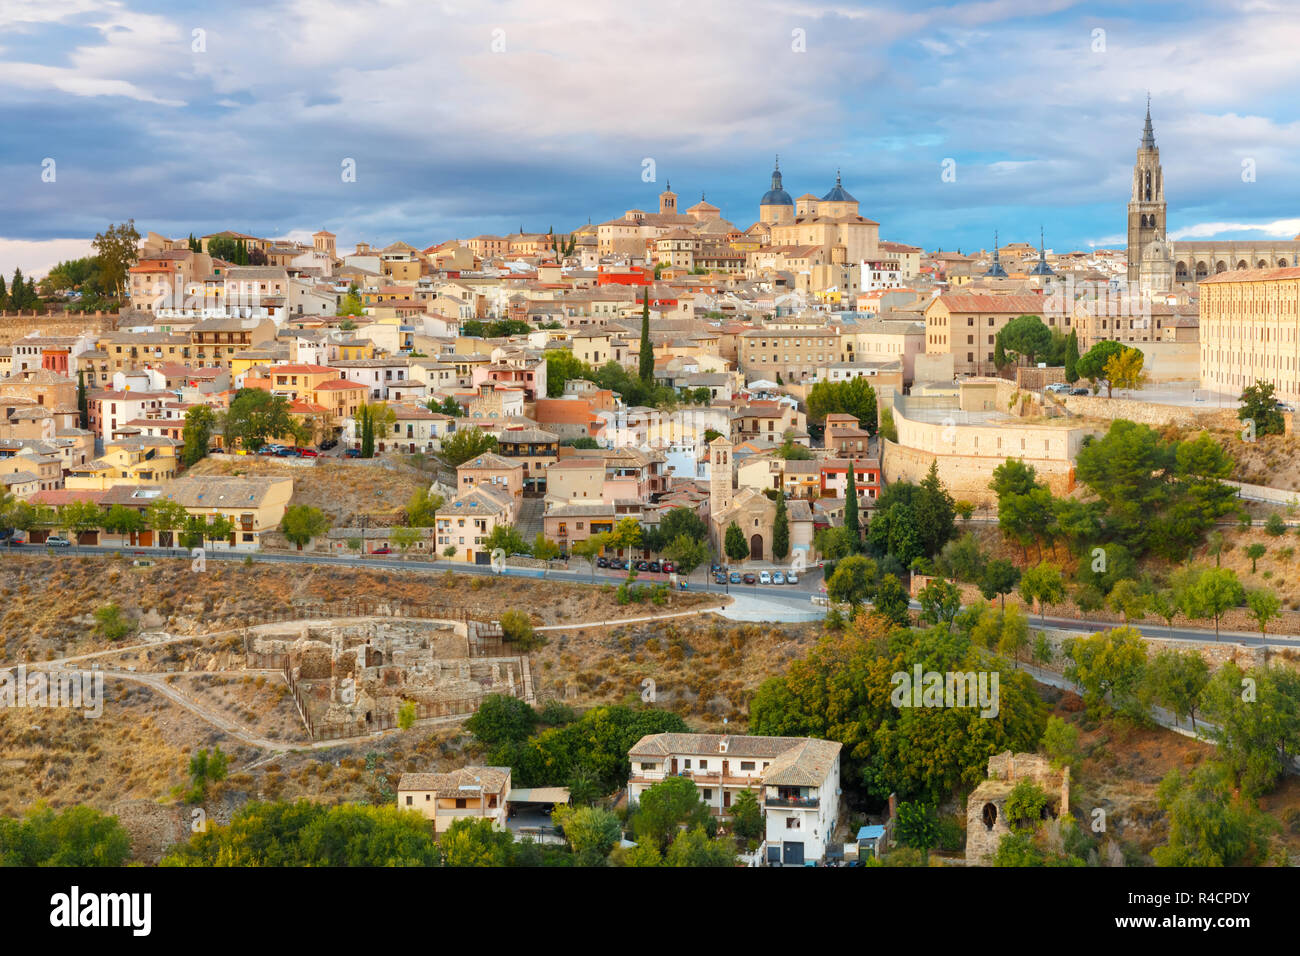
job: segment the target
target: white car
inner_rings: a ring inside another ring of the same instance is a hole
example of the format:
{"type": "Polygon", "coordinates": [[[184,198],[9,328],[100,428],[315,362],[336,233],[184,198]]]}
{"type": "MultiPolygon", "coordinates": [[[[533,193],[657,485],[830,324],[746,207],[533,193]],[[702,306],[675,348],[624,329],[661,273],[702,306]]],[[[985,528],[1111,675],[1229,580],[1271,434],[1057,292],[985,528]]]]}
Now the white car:
{"type": "Polygon", "coordinates": [[[792,571],[786,573],[785,580],[787,584],[796,585],[799,583],[797,574],[792,571]]]}
{"type": "Polygon", "coordinates": [[[772,584],[777,585],[782,585],[786,583],[785,574],[780,571],[775,571],[772,576],[772,584]]]}
{"type": "Polygon", "coordinates": [[[1066,383],[1053,383],[1046,386],[1046,390],[1054,393],[1067,392],[1072,387],[1066,383]]]}
{"type": "Polygon", "coordinates": [[[762,571],[759,576],[759,584],[770,585],[772,582],[772,577],[770,573],[766,571],[762,571]]]}

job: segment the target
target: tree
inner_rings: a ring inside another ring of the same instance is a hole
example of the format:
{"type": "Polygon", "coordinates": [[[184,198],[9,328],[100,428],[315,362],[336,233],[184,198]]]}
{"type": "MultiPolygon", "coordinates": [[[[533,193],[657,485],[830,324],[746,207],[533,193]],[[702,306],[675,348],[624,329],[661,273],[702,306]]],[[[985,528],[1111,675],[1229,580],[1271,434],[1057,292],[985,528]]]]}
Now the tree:
{"type": "Polygon", "coordinates": [[[1057,716],[1049,716],[1042,741],[1042,748],[1048,755],[1053,768],[1057,770],[1074,765],[1081,755],[1078,746],[1078,728],[1057,716]]]}
{"type": "Polygon", "coordinates": [[[917,597],[921,607],[921,620],[931,625],[946,624],[951,625],[961,609],[961,592],[955,585],[937,576],[918,592],[917,597]]]}
{"type": "Polygon", "coordinates": [[[561,550],[557,543],[545,537],[544,532],[538,532],[531,549],[532,555],[536,559],[547,562],[559,557],[561,550]]]}
{"type": "Polygon", "coordinates": [[[859,548],[861,540],[861,528],[859,518],[859,504],[855,481],[854,462],[850,460],[847,474],[844,515],[844,526],[851,537],[855,551],[859,548]]]}
{"type": "Polygon", "coordinates": [[[282,517],[280,530],[288,540],[300,550],[314,539],[326,533],[332,524],[331,520],[324,512],[317,508],[300,504],[287,507],[282,517]]]}
{"type": "Polygon", "coordinates": [[[654,353],[650,335],[649,320],[648,287],[643,291],[643,305],[638,370],[641,384],[647,388],[653,387],[655,383],[654,376],[654,353]]]}
{"type": "Polygon", "coordinates": [[[702,543],[707,542],[708,530],[704,522],[693,508],[678,506],[670,509],[660,517],[659,528],[665,542],[672,542],[679,536],[683,535],[702,543]]]}
{"type": "Polygon", "coordinates": [[[1209,732],[1217,743],[1220,757],[1236,776],[1244,792],[1251,796],[1258,796],[1270,791],[1289,768],[1300,749],[1300,674],[1281,666],[1256,667],[1245,673],[1233,662],[1227,662],[1212,676],[1203,696],[1203,708],[1210,721],[1209,732]]]}
{"type": "Polygon", "coordinates": [[[521,650],[527,651],[545,642],[536,636],[531,617],[524,611],[511,609],[501,613],[500,625],[504,639],[508,642],[515,645],[521,650]]]}
{"type": "Polygon", "coordinates": [[[445,505],[445,500],[442,495],[433,492],[431,488],[421,488],[416,491],[406,505],[406,516],[407,524],[412,527],[427,528],[436,526],[436,513],[445,505]]]}
{"type": "Polygon", "coordinates": [[[1015,834],[1027,834],[1036,830],[1044,817],[1048,802],[1047,794],[1036,782],[1027,777],[1017,782],[1006,799],[1004,809],[1009,828],[1015,834]]]}
{"type": "Polygon", "coordinates": [[[1115,340],[1102,340],[1095,345],[1085,354],[1077,360],[1076,369],[1080,377],[1088,379],[1096,389],[1099,382],[1106,385],[1109,397],[1112,387],[1106,376],[1106,367],[1109,360],[1129,348],[1115,340]]]}
{"type": "Polygon", "coordinates": [[[875,593],[877,569],[875,562],[868,558],[856,555],[844,559],[837,564],[834,572],[826,583],[828,599],[836,603],[847,603],[855,607],[869,602],[875,593]]]}
{"type": "Polygon", "coordinates": [[[922,551],[927,556],[935,555],[954,536],[956,513],[953,500],[937,475],[937,461],[932,461],[926,476],[917,487],[913,504],[922,551]]]}
{"type": "Polygon", "coordinates": [[[607,810],[591,807],[573,807],[560,804],[552,814],[552,823],[562,831],[566,841],[572,850],[578,866],[603,866],[609,854],[618,843],[622,834],[619,818],[607,810]]]}
{"type": "Polygon", "coordinates": [[[597,558],[602,554],[609,545],[610,535],[604,532],[592,535],[585,540],[574,542],[570,547],[571,553],[588,562],[594,582],[594,572],[597,558]]]}
{"type": "Polygon", "coordinates": [[[217,417],[210,406],[200,404],[192,407],[186,411],[183,433],[182,463],[187,467],[191,467],[207,455],[211,437],[211,433],[217,417]]]}
{"type": "Polygon", "coordinates": [[[1169,820],[1168,843],[1153,849],[1152,858],[1158,866],[1211,867],[1258,865],[1264,862],[1268,852],[1270,821],[1247,800],[1233,795],[1230,781],[1218,766],[1212,764],[1195,769],[1187,779],[1176,769],[1170,771],[1156,790],[1157,801],[1169,820]]]}
{"type": "Polygon", "coordinates": [[[1107,383],[1108,398],[1113,387],[1134,390],[1142,388],[1147,377],[1143,370],[1144,356],[1138,348],[1128,348],[1107,359],[1104,368],[1104,376],[1107,383]]]}
{"type": "Polygon", "coordinates": [[[1130,578],[1125,578],[1116,583],[1107,598],[1107,602],[1113,611],[1120,614],[1125,624],[1135,620],[1143,620],[1150,605],[1150,598],[1138,582],[1130,578]]]}
{"type": "Polygon", "coordinates": [[[619,519],[611,534],[610,542],[612,547],[624,549],[632,549],[638,547],[642,542],[644,530],[637,518],[630,516],[619,519]]]}
{"type": "Polygon", "coordinates": [[[929,850],[938,844],[939,836],[939,822],[936,810],[933,804],[917,801],[904,801],[897,804],[896,831],[898,840],[904,845],[920,851],[923,855],[928,857],[929,850]]]}
{"type": "Polygon", "coordinates": [[[67,530],[76,539],[79,535],[101,528],[105,514],[95,502],[87,500],[77,500],[62,506],[58,511],[58,526],[67,530]]]}
{"type": "Polygon", "coordinates": [[[121,536],[125,536],[143,531],[145,527],[145,518],[140,512],[133,508],[115,504],[111,506],[101,520],[101,524],[106,532],[121,536]]]}
{"type": "Polygon", "coordinates": [[[417,709],[414,702],[408,700],[403,702],[399,705],[398,718],[398,725],[401,730],[408,730],[413,727],[417,718],[417,709]]]}
{"type": "Polygon", "coordinates": [[[776,501],[773,529],[772,550],[773,557],[778,561],[783,561],[789,553],[790,543],[790,533],[788,517],[784,496],[779,494],[776,501]]]}
{"type": "Polygon", "coordinates": [[[120,867],[125,865],[131,853],[131,836],[117,818],[87,806],[71,806],[55,811],[41,801],[26,810],[21,819],[0,817],[0,867],[120,867]]]}
{"type": "Polygon", "coordinates": [[[714,839],[709,836],[709,832],[704,826],[696,825],[678,834],[664,856],[664,865],[671,867],[729,867],[735,865],[736,856],[733,844],[729,841],[721,838],[714,839]]]}
{"type": "Polygon", "coordinates": [[[496,828],[490,819],[461,817],[453,821],[440,840],[444,865],[452,867],[502,867],[511,865],[515,850],[513,834],[509,831],[496,828]]]}
{"type": "Polygon", "coordinates": [[[1017,666],[1022,651],[1030,646],[1028,622],[1023,612],[1014,606],[1002,612],[1002,623],[997,646],[998,653],[1015,661],[1017,666]]]}
{"type": "Polygon", "coordinates": [[[502,550],[506,555],[521,554],[526,554],[530,553],[530,547],[520,533],[513,525],[505,524],[496,524],[490,534],[484,539],[483,548],[489,551],[502,550]]]}
{"type": "Polygon", "coordinates": [[[896,444],[898,441],[898,435],[896,425],[893,417],[892,408],[886,407],[881,409],[880,414],[880,424],[879,433],[881,438],[896,444]]]}
{"type": "Polygon", "coordinates": [[[295,441],[306,441],[305,430],[292,418],[288,399],[283,396],[274,396],[269,392],[253,388],[242,388],[232,401],[226,414],[224,434],[227,446],[233,447],[240,445],[254,452],[273,439],[283,437],[290,437],[295,441]]]}
{"type": "Polygon", "coordinates": [[[1021,315],[1009,321],[997,335],[995,339],[995,345],[1001,343],[1005,352],[1015,353],[1018,358],[1022,356],[1027,359],[1029,365],[1035,364],[1036,358],[1048,350],[1052,339],[1051,332],[1039,316],[1033,315],[1021,315]]]}
{"type": "Polygon", "coordinates": [[[732,829],[737,836],[749,841],[760,839],[763,832],[763,814],[754,790],[745,789],[737,793],[731,807],[732,829]]]}
{"type": "Polygon", "coordinates": [[[1246,601],[1251,616],[1259,626],[1262,638],[1266,636],[1267,623],[1279,615],[1281,607],[1281,599],[1271,591],[1263,590],[1252,590],[1246,594],[1246,601]]]}
{"type": "Polygon", "coordinates": [[[1285,429],[1284,418],[1277,406],[1275,395],[1275,386],[1269,382],[1258,380],[1252,385],[1244,388],[1239,398],[1241,406],[1238,412],[1239,420],[1253,424],[1254,434],[1258,436],[1283,433],[1285,429]]]}
{"type": "Polygon", "coordinates": [[[1195,606],[1200,609],[1201,615],[1212,618],[1215,625],[1215,640],[1219,640],[1219,625],[1224,614],[1229,610],[1242,604],[1245,599],[1244,589],[1232,569],[1214,568],[1203,571],[1197,579],[1193,589],[1195,606]]]}
{"type": "Polygon", "coordinates": [[[1107,698],[1130,716],[1145,717],[1147,709],[1140,704],[1140,692],[1146,668],[1146,650],[1141,635],[1131,627],[1122,626],[1108,631],[1095,633],[1087,637],[1067,639],[1061,648],[1070,662],[1064,669],[1064,676],[1082,689],[1085,702],[1090,709],[1101,710],[1107,708],[1107,698]]]}
{"type": "Polygon", "coordinates": [[[749,555],[749,546],[743,533],[734,520],[726,528],[724,543],[724,551],[731,560],[737,562],[745,560],[749,555]]]}
{"type": "Polygon", "coordinates": [[[135,262],[140,241],[140,237],[134,226],[133,220],[128,220],[126,224],[116,225],[111,224],[105,231],[96,235],[91,243],[96,251],[101,281],[108,290],[119,297],[125,297],[127,271],[131,264],[135,262]]]}
{"type": "Polygon", "coordinates": [[[1157,617],[1166,622],[1170,637],[1172,637],[1172,622],[1179,612],[1179,604],[1176,593],[1171,589],[1163,589],[1153,592],[1150,596],[1150,606],[1152,611],[1157,617]]]}
{"type": "Polygon", "coordinates": [[[495,745],[505,742],[517,742],[525,740],[532,734],[538,723],[538,714],[529,704],[518,698],[501,694],[490,694],[483,697],[478,709],[465,721],[465,728],[486,744],[495,745]]]}
{"type": "Polygon", "coordinates": [[[1014,590],[1020,578],[1020,571],[1009,561],[1000,558],[989,560],[982,570],[979,581],[979,587],[982,595],[988,600],[992,600],[996,595],[999,599],[1001,608],[1005,609],[1005,596],[1014,590]]]}
{"type": "Polygon", "coordinates": [[[1019,591],[1021,598],[1031,605],[1037,601],[1040,612],[1040,624],[1045,624],[1045,611],[1048,606],[1060,603],[1065,598],[1064,585],[1059,568],[1047,562],[1041,563],[1025,570],[1021,577],[1019,591]]]}
{"type": "Polygon", "coordinates": [[[348,292],[341,299],[335,314],[339,317],[360,316],[364,315],[364,305],[359,293],[358,286],[354,283],[349,286],[348,292]]]}
{"type": "Polygon", "coordinates": [[[547,367],[547,396],[553,398],[558,398],[564,394],[565,385],[568,381],[576,379],[592,381],[597,373],[592,366],[578,358],[570,349],[553,348],[546,350],[545,355],[547,367]]]}
{"type": "Polygon", "coordinates": [[[898,577],[893,574],[885,574],[881,580],[875,594],[873,603],[875,611],[896,625],[905,627],[911,624],[909,598],[898,577]]]}
{"type": "Polygon", "coordinates": [[[1146,669],[1145,680],[1146,688],[1155,702],[1168,709],[1180,720],[1185,718],[1190,719],[1193,731],[1196,730],[1196,715],[1200,707],[1202,698],[1210,678],[1209,666],[1198,652],[1182,652],[1170,649],[1165,649],[1158,652],[1150,661],[1146,669]]]}
{"type": "Polygon", "coordinates": [[[834,526],[821,529],[814,534],[814,548],[826,560],[838,560],[854,552],[854,545],[849,530],[843,526],[834,526]]]}
{"type": "Polygon", "coordinates": [[[647,841],[662,852],[666,851],[682,828],[705,827],[713,822],[707,806],[700,801],[696,784],[687,777],[669,777],[649,787],[642,793],[638,804],[632,815],[632,829],[638,841],[647,841]]]}
{"type": "Polygon", "coordinates": [[[389,530],[389,540],[404,554],[420,540],[422,536],[421,530],[413,527],[395,526],[389,530]]]}
{"type": "Polygon", "coordinates": [[[1080,357],[1078,343],[1077,332],[1072,329],[1068,337],[1064,362],[1065,380],[1072,384],[1078,381],[1079,377],[1077,366],[1080,357]]]}
{"type": "Polygon", "coordinates": [[[114,602],[97,608],[92,614],[96,622],[94,630],[101,636],[110,641],[116,641],[130,633],[136,625],[126,618],[118,604],[114,602]]]}
{"type": "Polygon", "coordinates": [[[170,540],[171,533],[183,527],[189,515],[184,506],[172,499],[166,498],[156,498],[148,505],[145,511],[145,520],[148,527],[161,535],[166,534],[170,540]]]}
{"type": "Polygon", "coordinates": [[[449,466],[456,467],[473,458],[490,451],[495,451],[498,443],[495,437],[475,427],[464,429],[458,429],[442,441],[441,453],[443,458],[449,466]]]}
{"type": "Polygon", "coordinates": [[[673,561],[677,572],[685,578],[689,578],[690,574],[708,560],[709,552],[707,545],[702,541],[690,537],[685,534],[679,534],[668,546],[665,552],[668,558],[673,561]]]}
{"type": "MultiPolygon", "coordinates": [[[[1267,553],[1267,547],[1261,543],[1256,542],[1248,545],[1245,551],[1245,555],[1252,561],[1251,573],[1255,575],[1257,568],[1257,560],[1262,557],[1267,553]]],[[[1216,553],[1216,566],[1218,566],[1218,556],[1216,553]]]]}
{"type": "MultiPolygon", "coordinates": [[[[396,422],[396,412],[387,404],[362,403],[358,408],[355,419],[360,441],[361,458],[373,458],[375,451],[376,440],[379,436],[388,434],[389,426],[396,422]]],[[[443,445],[444,457],[446,452],[446,441],[443,445]]]]}
{"type": "MultiPolygon", "coordinates": [[[[84,369],[78,369],[78,378],[77,403],[79,419],[79,427],[84,430],[89,428],[89,412],[87,387],[85,381],[84,369]]],[[[4,280],[0,277],[0,288],[4,280]]]]}
{"type": "Polygon", "coordinates": [[[878,402],[876,391],[864,377],[856,377],[845,381],[835,382],[816,382],[809,391],[806,402],[808,420],[816,424],[822,424],[828,414],[848,414],[858,420],[859,426],[872,436],[876,435],[878,427],[878,402]]]}

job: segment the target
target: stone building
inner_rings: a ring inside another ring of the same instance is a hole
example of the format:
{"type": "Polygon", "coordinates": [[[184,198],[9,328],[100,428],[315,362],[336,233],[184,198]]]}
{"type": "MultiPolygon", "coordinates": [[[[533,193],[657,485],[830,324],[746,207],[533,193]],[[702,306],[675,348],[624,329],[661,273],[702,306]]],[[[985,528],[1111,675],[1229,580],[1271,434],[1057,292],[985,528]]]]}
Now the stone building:
{"type": "Polygon", "coordinates": [[[1011,832],[1006,813],[1006,802],[1016,784],[1023,780],[1032,780],[1048,794],[1048,804],[1044,812],[1049,818],[1056,819],[1069,813],[1070,780],[1068,768],[1058,771],[1052,769],[1047,758],[1037,755],[1006,751],[988,759],[988,778],[975,789],[968,798],[965,858],[968,863],[985,864],[991,859],[1003,837],[1011,832]]]}

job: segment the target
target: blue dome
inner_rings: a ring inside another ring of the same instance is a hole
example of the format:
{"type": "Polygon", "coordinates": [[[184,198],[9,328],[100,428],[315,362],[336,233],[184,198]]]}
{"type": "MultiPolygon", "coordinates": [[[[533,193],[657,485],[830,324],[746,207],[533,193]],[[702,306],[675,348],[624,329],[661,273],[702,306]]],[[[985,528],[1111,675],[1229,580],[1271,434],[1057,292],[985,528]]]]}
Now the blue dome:
{"type": "Polygon", "coordinates": [[[821,201],[840,202],[856,202],[856,199],[842,187],[840,174],[837,169],[836,185],[823,197],[821,201]]]}
{"type": "Polygon", "coordinates": [[[771,188],[763,196],[760,201],[761,206],[771,205],[788,206],[793,206],[794,202],[787,192],[782,188],[782,179],[779,169],[779,160],[771,178],[771,188]]]}

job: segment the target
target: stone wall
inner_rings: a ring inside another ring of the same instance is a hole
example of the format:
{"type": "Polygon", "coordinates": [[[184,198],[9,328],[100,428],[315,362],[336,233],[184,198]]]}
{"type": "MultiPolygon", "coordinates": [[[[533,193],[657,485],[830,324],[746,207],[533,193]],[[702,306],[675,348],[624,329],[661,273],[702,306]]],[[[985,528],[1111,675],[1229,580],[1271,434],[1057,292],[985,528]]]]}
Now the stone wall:
{"type": "MultiPolygon", "coordinates": [[[[1173,425],[1192,428],[1207,427],[1212,419],[1223,414],[1225,409],[1213,406],[1204,407],[1164,405],[1131,398],[1107,398],[1103,396],[1065,396],[1059,398],[1070,412],[1086,417],[1106,420],[1123,419],[1153,426],[1173,425]]],[[[1236,413],[1230,411],[1233,421],[1236,413]]]]}
{"type": "Polygon", "coordinates": [[[2,312],[0,316],[0,344],[9,345],[33,332],[49,336],[75,336],[87,331],[99,333],[113,331],[117,327],[118,315],[99,312],[81,314],[59,313],[38,314],[34,312],[2,312]]]}
{"type": "Polygon", "coordinates": [[[1032,780],[1046,792],[1049,798],[1048,813],[1055,819],[1069,813],[1070,799],[1070,777],[1068,768],[1061,771],[1053,770],[1047,758],[1039,755],[1006,751],[989,758],[987,773],[988,779],[977,787],[968,798],[965,858],[968,863],[986,863],[995,852],[1002,838],[1010,832],[1005,804],[1016,784],[1025,779],[1032,780]]]}
{"type": "MultiPolygon", "coordinates": [[[[978,507],[996,507],[996,497],[989,487],[994,470],[1009,457],[1020,457],[1009,452],[1003,457],[980,457],[965,455],[938,455],[882,440],[882,475],[886,484],[901,480],[917,483],[925,477],[931,463],[937,461],[939,477],[955,500],[966,500],[978,507]]],[[[1025,458],[1036,470],[1039,480],[1045,482],[1054,494],[1061,496],[1068,494],[1075,486],[1073,462],[1025,458]]]]}

